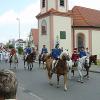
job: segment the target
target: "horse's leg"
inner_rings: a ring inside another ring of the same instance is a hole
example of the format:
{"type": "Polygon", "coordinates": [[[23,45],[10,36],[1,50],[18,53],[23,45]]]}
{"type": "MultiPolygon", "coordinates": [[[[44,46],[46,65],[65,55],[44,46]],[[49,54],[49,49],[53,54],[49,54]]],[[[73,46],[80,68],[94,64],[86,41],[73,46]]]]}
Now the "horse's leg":
{"type": "Polygon", "coordinates": [[[32,70],[33,66],[33,61],[30,65],[30,72],[32,70]]]}
{"type": "Polygon", "coordinates": [[[28,69],[29,70],[30,66],[29,68],[29,63],[27,63],[28,69]]]}
{"type": "Polygon", "coordinates": [[[57,88],[59,88],[59,75],[57,73],[57,88]]]}
{"type": "Polygon", "coordinates": [[[83,79],[82,70],[78,69],[79,74],[79,78],[81,78],[77,81],[81,81],[79,82],[83,83],[83,79]]]}
{"type": "Polygon", "coordinates": [[[49,84],[52,85],[53,85],[51,80],[52,76],[49,69],[46,70],[48,70],[48,74],[49,84]]]}
{"type": "Polygon", "coordinates": [[[10,69],[11,67],[11,61],[10,63],[10,69]]]}
{"type": "Polygon", "coordinates": [[[26,69],[25,64],[25,59],[24,62],[24,69],[26,69]]]}
{"type": "Polygon", "coordinates": [[[64,90],[67,91],[67,74],[64,74],[64,90]]]}
{"type": "Polygon", "coordinates": [[[74,69],[71,70],[71,71],[73,75],[74,78],[74,69]]]}
{"type": "Polygon", "coordinates": [[[40,69],[41,62],[40,58],[39,61],[39,67],[40,69]]]}

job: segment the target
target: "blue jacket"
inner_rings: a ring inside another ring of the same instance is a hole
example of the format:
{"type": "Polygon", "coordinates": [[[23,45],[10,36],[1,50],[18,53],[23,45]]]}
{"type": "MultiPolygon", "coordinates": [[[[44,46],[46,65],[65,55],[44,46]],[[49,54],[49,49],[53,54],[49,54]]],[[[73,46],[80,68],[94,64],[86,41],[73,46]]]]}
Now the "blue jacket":
{"type": "Polygon", "coordinates": [[[59,57],[61,53],[61,49],[54,48],[53,50],[52,48],[52,53],[51,53],[53,58],[55,59],[59,59],[57,58],[59,57]]]}
{"type": "Polygon", "coordinates": [[[48,52],[47,48],[42,48],[41,54],[45,53],[49,53],[48,52]]]}
{"type": "Polygon", "coordinates": [[[83,58],[81,57],[86,56],[86,52],[84,51],[80,51],[79,56],[80,54],[80,58],[83,58]]]}
{"type": "Polygon", "coordinates": [[[26,53],[30,54],[31,52],[31,48],[27,48],[26,51],[26,53]]]}

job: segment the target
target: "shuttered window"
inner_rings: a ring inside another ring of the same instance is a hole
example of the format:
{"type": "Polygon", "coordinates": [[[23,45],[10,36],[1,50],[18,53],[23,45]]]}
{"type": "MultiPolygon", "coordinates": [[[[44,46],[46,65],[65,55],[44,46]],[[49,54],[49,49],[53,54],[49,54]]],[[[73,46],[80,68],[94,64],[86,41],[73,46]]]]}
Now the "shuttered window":
{"type": "Polygon", "coordinates": [[[64,31],[60,31],[60,39],[66,39],[66,32],[64,31]]]}

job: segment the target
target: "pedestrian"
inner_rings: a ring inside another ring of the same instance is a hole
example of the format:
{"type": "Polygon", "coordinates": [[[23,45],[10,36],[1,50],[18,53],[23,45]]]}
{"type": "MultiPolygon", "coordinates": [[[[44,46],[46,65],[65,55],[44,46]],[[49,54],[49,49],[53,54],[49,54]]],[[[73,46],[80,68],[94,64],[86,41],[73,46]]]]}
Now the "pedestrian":
{"type": "Polygon", "coordinates": [[[16,95],[18,83],[16,77],[15,73],[13,71],[5,69],[1,69],[3,70],[0,70],[0,100],[16,100],[16,95]]]}

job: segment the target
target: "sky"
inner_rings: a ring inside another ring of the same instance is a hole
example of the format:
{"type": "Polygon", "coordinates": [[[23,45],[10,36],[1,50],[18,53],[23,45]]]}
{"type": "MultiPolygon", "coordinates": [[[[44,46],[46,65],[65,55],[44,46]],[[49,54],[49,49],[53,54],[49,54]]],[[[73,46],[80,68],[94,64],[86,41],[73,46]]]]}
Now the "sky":
{"type": "MultiPolygon", "coordinates": [[[[31,28],[38,28],[38,20],[37,22],[36,16],[40,11],[40,0],[0,0],[0,44],[1,42],[5,43],[12,39],[13,39],[17,40],[19,37],[19,21],[15,19],[19,18],[20,20],[20,38],[24,39],[24,40],[28,39],[28,38],[31,28]]],[[[100,10],[100,0],[69,0],[68,3],[69,1],[68,7],[69,5],[69,9],[72,9],[73,6],[81,6],[94,9],[100,10]]]]}

